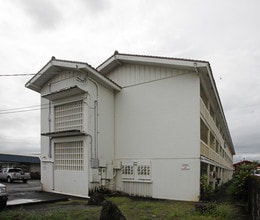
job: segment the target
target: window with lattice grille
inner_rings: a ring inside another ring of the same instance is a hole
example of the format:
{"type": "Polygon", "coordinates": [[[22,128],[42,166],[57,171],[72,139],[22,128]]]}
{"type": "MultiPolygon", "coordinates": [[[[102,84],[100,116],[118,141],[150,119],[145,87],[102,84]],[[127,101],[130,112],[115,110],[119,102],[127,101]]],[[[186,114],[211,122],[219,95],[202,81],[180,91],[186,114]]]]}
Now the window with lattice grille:
{"type": "Polygon", "coordinates": [[[74,141],[76,142],[71,142],[55,143],[54,146],[54,159],[55,170],[63,170],[80,171],[84,170],[84,156],[83,141],[74,141]]]}
{"type": "Polygon", "coordinates": [[[133,166],[129,165],[125,165],[124,167],[123,165],[122,174],[127,175],[133,175],[133,166]]]}
{"type": "Polygon", "coordinates": [[[150,175],[150,166],[146,165],[139,165],[137,169],[138,175],[150,175]]]}
{"type": "Polygon", "coordinates": [[[137,166],[137,177],[135,178],[142,180],[150,180],[151,178],[151,167],[150,163],[139,163],[137,166]]]}
{"type": "Polygon", "coordinates": [[[54,111],[55,131],[57,132],[71,130],[82,130],[83,122],[83,108],[82,101],[74,101],[76,102],[72,102],[61,105],[58,105],[54,107],[54,111]]]}
{"type": "Polygon", "coordinates": [[[124,161],[122,164],[122,178],[124,179],[143,180],[151,180],[151,166],[150,161],[139,161],[135,162],[131,161],[124,161]]]}
{"type": "Polygon", "coordinates": [[[123,178],[128,179],[133,179],[134,177],[134,168],[133,163],[126,163],[128,164],[123,164],[122,167],[122,174],[123,178]]]}

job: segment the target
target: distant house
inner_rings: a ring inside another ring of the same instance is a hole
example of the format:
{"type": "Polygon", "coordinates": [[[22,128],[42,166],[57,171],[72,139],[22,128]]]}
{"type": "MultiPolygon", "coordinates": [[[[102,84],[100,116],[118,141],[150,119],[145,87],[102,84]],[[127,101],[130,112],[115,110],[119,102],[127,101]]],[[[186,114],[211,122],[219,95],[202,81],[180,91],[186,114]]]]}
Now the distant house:
{"type": "Polygon", "coordinates": [[[74,61],[60,60],[53,57],[25,86],[41,94],[41,163],[42,186],[45,191],[88,197],[90,191],[102,187],[120,191],[133,195],[156,198],[197,201],[200,195],[200,177],[206,174],[208,182],[214,187],[218,177],[223,184],[231,178],[233,171],[233,156],[235,152],[221,103],[209,63],[204,61],[124,54],[116,52],[96,69],[86,63],[74,61]]]}
{"type": "MultiPolygon", "coordinates": [[[[245,160],[238,162],[233,164],[234,170],[235,171],[236,171],[238,167],[244,164],[245,165],[250,165],[254,163],[253,161],[245,160]]],[[[257,169],[259,169],[260,171],[260,164],[258,163],[257,169]]]]}

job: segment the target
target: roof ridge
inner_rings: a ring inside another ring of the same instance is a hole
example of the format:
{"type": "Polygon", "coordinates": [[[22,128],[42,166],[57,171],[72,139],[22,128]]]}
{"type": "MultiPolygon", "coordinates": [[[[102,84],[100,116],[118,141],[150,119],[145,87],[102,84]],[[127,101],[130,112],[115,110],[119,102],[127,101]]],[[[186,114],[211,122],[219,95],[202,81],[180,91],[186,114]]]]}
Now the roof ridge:
{"type": "Polygon", "coordinates": [[[109,58],[108,58],[98,66],[95,68],[97,69],[101,66],[108,60],[112,58],[113,56],[120,55],[127,56],[138,57],[149,58],[162,59],[175,60],[182,61],[199,62],[205,63],[209,64],[209,61],[203,60],[193,59],[181,58],[173,57],[161,56],[147,55],[137,54],[121,53],[116,50],[115,51],[109,58]]]}

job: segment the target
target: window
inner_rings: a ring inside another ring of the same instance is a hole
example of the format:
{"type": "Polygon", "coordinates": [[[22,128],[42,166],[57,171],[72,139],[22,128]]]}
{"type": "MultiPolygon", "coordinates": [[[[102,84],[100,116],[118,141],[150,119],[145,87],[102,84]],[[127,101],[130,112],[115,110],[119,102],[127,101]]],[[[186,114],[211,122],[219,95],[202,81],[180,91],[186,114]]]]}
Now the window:
{"type": "Polygon", "coordinates": [[[67,170],[78,171],[82,171],[84,167],[84,158],[83,145],[83,141],[74,141],[76,142],[71,142],[55,143],[54,146],[54,154],[55,162],[54,160],[55,170],[67,170]]]}
{"type": "Polygon", "coordinates": [[[123,178],[128,179],[133,179],[134,177],[134,168],[133,163],[125,163],[127,164],[123,164],[122,167],[122,172],[123,178]]]}
{"type": "Polygon", "coordinates": [[[215,140],[216,140],[214,135],[211,131],[210,134],[210,146],[215,152],[216,150],[216,144],[215,140]]]}
{"type": "Polygon", "coordinates": [[[122,174],[123,173],[125,175],[133,175],[133,166],[127,165],[123,166],[122,174]]]}
{"type": "Polygon", "coordinates": [[[138,175],[150,175],[150,166],[145,165],[142,165],[138,166],[137,172],[138,170],[138,175]]]}
{"type": "Polygon", "coordinates": [[[132,161],[124,161],[122,164],[122,178],[125,179],[131,179],[136,181],[139,180],[151,180],[151,168],[150,161],[140,161],[136,162],[132,161]]]}
{"type": "Polygon", "coordinates": [[[142,165],[138,165],[137,168],[137,175],[138,179],[144,179],[142,180],[151,179],[150,174],[151,176],[150,169],[150,164],[140,164],[142,165]]]}
{"type": "Polygon", "coordinates": [[[205,123],[204,123],[202,119],[200,121],[200,139],[206,144],[208,144],[208,134],[209,130],[205,123]]]}
{"type": "Polygon", "coordinates": [[[83,122],[83,108],[82,101],[77,101],[69,103],[68,103],[61,105],[55,106],[54,110],[55,126],[55,131],[57,132],[61,131],[74,130],[82,130],[83,122]]]}

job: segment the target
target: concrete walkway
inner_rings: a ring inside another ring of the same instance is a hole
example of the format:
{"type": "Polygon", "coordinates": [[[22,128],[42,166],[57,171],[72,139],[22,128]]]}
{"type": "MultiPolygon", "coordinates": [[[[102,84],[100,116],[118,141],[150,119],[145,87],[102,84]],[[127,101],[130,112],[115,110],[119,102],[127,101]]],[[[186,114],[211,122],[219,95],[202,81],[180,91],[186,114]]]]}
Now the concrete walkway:
{"type": "Polygon", "coordinates": [[[3,182],[7,186],[8,194],[7,208],[10,207],[19,206],[29,204],[39,203],[46,202],[51,202],[68,200],[69,196],[64,195],[55,193],[47,192],[43,192],[41,189],[41,185],[40,180],[30,180],[26,183],[20,182],[19,181],[12,183],[3,182]]]}
{"type": "Polygon", "coordinates": [[[22,192],[12,193],[12,195],[9,195],[7,203],[7,208],[10,207],[25,205],[37,203],[63,201],[69,200],[68,199],[69,197],[65,195],[40,191],[32,191],[28,192],[22,192]]]}

